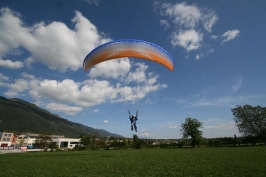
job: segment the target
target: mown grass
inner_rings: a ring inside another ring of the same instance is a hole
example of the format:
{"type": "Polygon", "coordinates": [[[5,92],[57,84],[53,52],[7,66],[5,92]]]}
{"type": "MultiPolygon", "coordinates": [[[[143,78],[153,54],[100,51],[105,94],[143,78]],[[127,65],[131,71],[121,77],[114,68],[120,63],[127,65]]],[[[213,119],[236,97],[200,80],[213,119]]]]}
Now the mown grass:
{"type": "Polygon", "coordinates": [[[8,176],[12,177],[19,176],[46,176],[75,176],[79,177],[88,176],[92,177],[97,176],[139,176],[143,177],[150,176],[201,176],[212,176],[216,177],[231,176],[254,176],[258,177],[262,176],[266,176],[266,146],[258,147],[219,148],[198,148],[192,149],[188,148],[178,149],[155,149],[127,150],[118,150],[82,151],[60,152],[42,152],[15,154],[4,154],[0,155],[0,177],[8,176]]]}

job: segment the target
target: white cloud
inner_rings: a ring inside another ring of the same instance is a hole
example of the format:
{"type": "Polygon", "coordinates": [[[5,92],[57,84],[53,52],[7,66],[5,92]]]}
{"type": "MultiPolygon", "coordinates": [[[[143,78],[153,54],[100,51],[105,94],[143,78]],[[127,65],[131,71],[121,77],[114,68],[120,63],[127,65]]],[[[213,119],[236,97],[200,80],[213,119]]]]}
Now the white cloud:
{"type": "Polygon", "coordinates": [[[23,63],[19,61],[15,61],[7,60],[0,59],[0,66],[5,67],[12,69],[18,69],[24,67],[23,63]]]}
{"type": "Polygon", "coordinates": [[[210,39],[216,39],[220,36],[214,35],[209,36],[212,38],[210,39]]]}
{"type": "Polygon", "coordinates": [[[52,103],[50,103],[46,105],[46,109],[47,108],[53,111],[63,112],[67,114],[67,115],[71,115],[73,116],[82,111],[82,107],[71,106],[64,104],[52,103]]]}
{"type": "Polygon", "coordinates": [[[209,50],[205,52],[207,53],[203,54],[204,53],[197,54],[195,58],[198,60],[201,58],[202,58],[209,55],[209,54],[214,53],[215,50],[213,49],[207,49],[209,50]]]}
{"type": "Polygon", "coordinates": [[[233,92],[237,92],[241,86],[243,79],[244,78],[240,78],[236,84],[232,87],[233,92]]]}
{"type": "Polygon", "coordinates": [[[170,25],[167,20],[160,20],[160,24],[165,27],[165,29],[171,28],[170,27],[170,25]]]}
{"type": "Polygon", "coordinates": [[[14,49],[9,52],[10,55],[15,56],[19,56],[23,54],[24,52],[24,50],[17,48],[18,49],[14,49]]]}
{"type": "Polygon", "coordinates": [[[236,29],[234,30],[230,30],[226,32],[222,35],[222,38],[224,38],[222,42],[223,43],[227,42],[235,38],[239,35],[240,31],[236,29]]]}
{"type": "Polygon", "coordinates": [[[110,122],[107,120],[102,121],[107,124],[110,122]]]}
{"type": "Polygon", "coordinates": [[[108,100],[110,95],[113,90],[108,81],[91,80],[87,80],[82,83],[76,82],[70,79],[66,79],[62,81],[49,80],[45,79],[45,80],[40,81],[37,86],[32,89],[30,93],[33,97],[38,98],[42,97],[44,96],[56,101],[61,101],[82,106],[91,106],[99,104],[105,102],[105,100],[108,100]]]}
{"type": "Polygon", "coordinates": [[[14,97],[18,95],[19,93],[15,91],[10,90],[4,93],[4,95],[8,97],[14,97]]]}
{"type": "Polygon", "coordinates": [[[107,102],[133,102],[140,99],[144,98],[148,93],[163,89],[168,86],[165,84],[161,84],[157,83],[158,76],[157,76],[152,73],[146,73],[147,66],[140,64],[136,64],[137,67],[135,72],[140,72],[143,74],[143,78],[135,78],[131,76],[130,72],[119,81],[114,84],[107,80],[88,79],[82,82],[76,82],[71,79],[65,79],[60,81],[38,78],[36,78],[32,75],[26,73],[22,73],[20,78],[6,85],[5,86],[9,89],[4,94],[7,96],[15,96],[21,94],[27,93],[33,98],[37,101],[44,100],[49,100],[52,102],[60,102],[68,104],[74,104],[78,106],[84,107],[88,107],[96,105],[107,102]],[[138,85],[133,86],[129,86],[128,81],[129,80],[133,83],[138,85]]]}
{"type": "MultiPolygon", "coordinates": [[[[50,24],[46,24],[43,22],[38,23],[30,27],[26,27],[21,19],[21,16],[17,13],[7,8],[1,8],[0,27],[1,31],[0,36],[0,55],[2,57],[10,51],[21,47],[30,52],[31,55],[27,61],[27,66],[32,62],[40,62],[46,65],[51,69],[58,69],[62,71],[70,69],[75,71],[81,67],[84,58],[94,47],[111,40],[98,32],[96,26],[94,25],[79,12],[77,10],[72,21],[75,25],[74,31],[61,22],[51,22],[50,24]]],[[[6,60],[1,60],[2,65],[6,67],[18,68],[23,66],[21,62],[13,62],[6,60]]]]}
{"type": "Polygon", "coordinates": [[[24,72],[20,74],[22,75],[21,76],[24,78],[33,80],[34,78],[35,80],[35,76],[30,74],[28,74],[24,72]]]}
{"type": "Polygon", "coordinates": [[[198,53],[195,58],[198,60],[200,59],[200,55],[198,53]]]}
{"type": "MultiPolygon", "coordinates": [[[[173,31],[170,36],[171,40],[171,43],[174,47],[179,46],[185,48],[189,52],[198,49],[202,47],[203,38],[203,34],[202,30],[206,30],[208,35],[212,30],[213,25],[218,21],[218,17],[214,11],[210,9],[204,8],[200,8],[194,4],[190,5],[184,3],[186,2],[173,4],[169,3],[164,3],[154,2],[154,9],[157,10],[158,8],[162,16],[169,19],[164,19],[160,20],[160,24],[166,27],[167,29],[173,26],[173,31]]],[[[199,56],[196,58],[199,59],[199,56]]]]}
{"type": "Polygon", "coordinates": [[[206,100],[201,100],[192,102],[186,101],[188,102],[184,104],[186,104],[185,107],[196,107],[213,106],[220,106],[233,107],[237,105],[245,104],[249,103],[250,105],[253,101],[257,102],[256,100],[266,97],[266,95],[260,94],[256,94],[258,95],[249,95],[232,97],[226,96],[227,97],[222,97],[214,99],[206,100]]]}
{"type": "Polygon", "coordinates": [[[98,113],[99,111],[99,109],[95,109],[91,111],[94,113],[98,113]]]}
{"type": "Polygon", "coordinates": [[[197,25],[199,21],[201,16],[201,12],[200,11],[196,6],[192,5],[186,5],[186,3],[173,4],[167,3],[163,3],[161,7],[161,13],[166,16],[167,16],[171,19],[174,24],[182,26],[188,28],[193,28],[197,25]]]}
{"type": "Polygon", "coordinates": [[[178,124],[173,124],[175,125],[169,126],[170,129],[174,129],[179,128],[178,124]]]}
{"type": "Polygon", "coordinates": [[[28,32],[30,32],[25,29],[21,28],[22,22],[20,19],[20,14],[14,12],[7,8],[1,8],[0,11],[1,14],[0,19],[0,27],[1,31],[0,36],[0,56],[2,56],[12,49],[19,47],[21,39],[22,39],[24,38],[24,34],[28,32]]]}
{"type": "Polygon", "coordinates": [[[144,132],[148,131],[148,129],[143,129],[140,131],[144,132]]]}
{"type": "MultiPolygon", "coordinates": [[[[72,107],[67,104],[76,105],[79,107],[88,107],[100,104],[106,102],[114,102],[135,101],[144,98],[147,94],[167,87],[167,85],[158,83],[158,76],[152,73],[148,73],[146,65],[139,63],[134,64],[134,71],[130,72],[131,68],[131,64],[128,58],[113,60],[97,65],[90,70],[89,74],[90,79],[83,81],[77,82],[71,79],[58,80],[38,78],[23,72],[16,80],[6,82],[3,75],[0,84],[8,89],[3,95],[10,96],[20,96],[23,94],[29,94],[37,102],[41,102],[50,106],[49,103],[59,102],[67,106],[72,107]],[[110,78],[116,79],[116,83],[112,83],[110,78]],[[102,76],[101,80],[94,78],[102,76]]],[[[0,57],[13,53],[20,55],[21,52],[13,52],[22,48],[30,55],[21,62],[10,61],[9,67],[22,67],[24,62],[27,67],[36,62],[40,62],[52,69],[57,69],[62,71],[71,70],[76,70],[82,67],[82,63],[84,58],[92,49],[101,44],[112,40],[101,33],[100,34],[95,26],[78,11],[72,20],[75,29],[70,29],[63,23],[54,21],[47,24],[43,22],[37,23],[31,26],[26,26],[21,15],[7,8],[1,8],[0,21],[0,57]]],[[[63,109],[63,105],[57,105],[58,109],[63,109]]],[[[1,60],[6,66],[7,60],[1,60]]]]}
{"type": "Polygon", "coordinates": [[[0,80],[7,81],[9,80],[9,77],[4,75],[5,74],[0,73],[0,80]]]}
{"type": "Polygon", "coordinates": [[[148,66],[141,63],[138,63],[135,65],[139,67],[134,71],[136,72],[129,72],[127,79],[126,78],[127,83],[134,82],[134,81],[138,83],[147,81],[146,74],[147,73],[145,73],[148,67],[148,66]]]}
{"type": "Polygon", "coordinates": [[[195,58],[198,60],[203,57],[203,54],[197,54],[195,58]]]}
{"type": "Polygon", "coordinates": [[[111,60],[97,64],[94,68],[90,69],[89,76],[91,78],[93,78],[101,76],[105,78],[117,78],[125,76],[130,70],[130,63],[129,59],[125,58],[123,59],[119,59],[111,60]]]}
{"type": "Polygon", "coordinates": [[[146,132],[144,133],[143,133],[139,135],[140,137],[149,138],[153,136],[155,134],[150,134],[146,132]]]}
{"type": "Polygon", "coordinates": [[[5,82],[9,81],[9,77],[5,76],[4,74],[0,73],[0,86],[7,86],[7,83],[5,82]]]}
{"type": "MultiPolygon", "coordinates": [[[[163,3],[161,4],[157,2],[158,3],[154,3],[155,9],[160,9],[161,14],[170,18],[168,19],[173,21],[172,22],[175,26],[184,30],[185,29],[194,29],[200,25],[202,25],[206,31],[211,32],[212,28],[213,25],[217,22],[218,18],[214,11],[209,9],[201,9],[195,5],[188,5],[185,3],[186,2],[173,4],[169,3],[163,3]]],[[[171,25],[166,21],[168,20],[161,20],[160,23],[166,25],[166,27],[171,25]]]]}
{"type": "Polygon", "coordinates": [[[159,125],[160,128],[175,129],[179,128],[178,123],[177,123],[174,121],[166,121],[163,125],[159,125]]]}
{"type": "Polygon", "coordinates": [[[203,127],[207,129],[226,129],[224,130],[229,129],[233,129],[237,126],[235,126],[235,122],[233,121],[227,122],[223,122],[218,121],[218,122],[212,124],[214,125],[208,125],[203,127]]]}
{"type": "Polygon", "coordinates": [[[187,102],[185,99],[178,99],[176,100],[177,104],[183,104],[187,102]]]}
{"type": "Polygon", "coordinates": [[[201,34],[198,32],[194,30],[189,30],[185,31],[181,31],[177,34],[178,33],[173,33],[171,42],[173,46],[177,46],[177,45],[182,47],[186,49],[187,51],[188,52],[192,50],[195,50],[202,46],[201,45],[200,43],[201,43],[203,39],[203,34],[201,34]]]}
{"type": "Polygon", "coordinates": [[[201,20],[206,31],[207,30],[209,32],[213,31],[212,30],[212,26],[218,21],[218,18],[214,11],[212,10],[204,9],[206,10],[201,10],[201,20]]]}
{"type": "Polygon", "coordinates": [[[197,107],[210,106],[214,106],[218,105],[218,101],[217,100],[211,101],[202,100],[198,101],[190,103],[190,105],[188,106],[197,107]]]}
{"type": "Polygon", "coordinates": [[[18,79],[14,82],[16,83],[10,84],[8,85],[9,89],[15,92],[19,93],[24,91],[28,89],[29,87],[29,82],[26,80],[22,79],[18,79]]]}
{"type": "Polygon", "coordinates": [[[97,6],[99,6],[99,0],[84,0],[89,4],[93,4],[97,6]]]}

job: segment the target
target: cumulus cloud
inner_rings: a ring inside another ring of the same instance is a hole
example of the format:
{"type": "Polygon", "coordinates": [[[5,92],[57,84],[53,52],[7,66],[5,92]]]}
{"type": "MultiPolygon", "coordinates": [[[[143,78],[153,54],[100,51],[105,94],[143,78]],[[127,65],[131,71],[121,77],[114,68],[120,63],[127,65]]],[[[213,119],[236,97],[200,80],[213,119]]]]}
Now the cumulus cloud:
{"type": "Polygon", "coordinates": [[[201,34],[198,32],[194,30],[188,30],[186,31],[181,31],[178,33],[174,33],[172,34],[172,38],[171,42],[173,46],[177,46],[177,45],[182,47],[186,49],[187,51],[188,52],[192,50],[194,50],[198,49],[201,45],[200,43],[202,42],[203,38],[203,34],[201,34]]]}
{"type": "Polygon", "coordinates": [[[9,81],[9,77],[5,76],[4,74],[0,73],[0,86],[6,86],[7,85],[7,81],[9,81]]]}
{"type": "Polygon", "coordinates": [[[63,112],[67,114],[67,115],[71,115],[73,116],[82,111],[82,107],[71,106],[64,104],[52,103],[50,103],[46,105],[46,109],[47,108],[53,111],[63,112]]]}
{"type": "Polygon", "coordinates": [[[195,5],[189,5],[184,2],[182,3],[174,3],[176,4],[168,3],[160,3],[156,2],[154,5],[155,10],[159,10],[161,14],[165,19],[160,20],[160,24],[165,26],[166,29],[169,29],[171,25],[173,30],[170,37],[171,39],[171,43],[174,47],[179,46],[185,48],[187,52],[198,49],[203,46],[201,44],[203,40],[203,36],[202,27],[207,33],[207,34],[211,32],[214,24],[218,21],[218,17],[214,11],[210,9],[204,8],[200,8],[195,5]]]}
{"type": "Polygon", "coordinates": [[[161,7],[161,12],[164,16],[168,16],[172,21],[174,24],[183,26],[187,28],[194,28],[198,23],[200,19],[201,15],[200,11],[196,6],[192,5],[186,5],[186,3],[179,3],[175,4],[167,3],[163,3],[161,7]]]}
{"type": "MultiPolygon", "coordinates": [[[[5,85],[9,89],[3,94],[9,97],[17,96],[18,95],[27,93],[28,94],[37,101],[44,100],[50,100],[50,102],[61,102],[65,104],[77,105],[76,109],[70,112],[78,111],[80,107],[88,107],[96,105],[107,102],[134,102],[145,97],[148,93],[163,89],[168,86],[165,84],[161,84],[157,83],[158,76],[151,73],[146,73],[147,66],[140,64],[136,64],[137,68],[133,73],[141,72],[145,73],[143,77],[138,80],[136,77],[134,80],[130,71],[120,82],[113,84],[107,80],[89,79],[82,82],[76,82],[71,79],[65,79],[60,81],[56,80],[48,79],[37,78],[32,75],[26,73],[22,73],[20,78],[16,80],[5,85]],[[128,85],[128,80],[135,83],[131,86],[128,85]]],[[[72,114],[63,109],[63,105],[58,105],[57,107],[62,106],[56,110],[58,111],[61,110],[68,114],[72,114]]],[[[7,78],[1,75],[2,80],[7,80],[7,78]]],[[[96,112],[97,110],[93,111],[96,112]]]]}
{"type": "MultiPolygon", "coordinates": [[[[200,25],[202,25],[206,31],[211,32],[212,26],[217,22],[218,18],[214,11],[209,9],[202,9],[198,7],[195,5],[188,5],[185,3],[186,2],[173,4],[169,3],[163,3],[161,4],[157,2],[155,4],[154,2],[155,9],[159,9],[161,13],[161,15],[168,17],[176,27],[184,29],[193,29],[200,25]]],[[[165,25],[169,26],[169,23],[162,23],[163,24],[167,24],[165,25]]],[[[166,22],[166,20],[163,20],[163,22],[166,22]]]]}
{"type": "Polygon", "coordinates": [[[121,59],[111,60],[97,64],[94,68],[90,69],[89,76],[91,78],[93,78],[101,76],[105,78],[117,78],[125,76],[129,71],[131,67],[130,62],[128,58],[123,58],[125,59],[121,59]]]}
{"type": "MultiPolygon", "coordinates": [[[[135,102],[136,100],[143,99],[147,94],[166,88],[166,84],[158,83],[158,75],[147,72],[148,66],[142,63],[132,62],[127,58],[114,60],[99,64],[90,70],[88,74],[89,78],[83,81],[75,81],[71,79],[63,79],[59,80],[44,78],[38,78],[27,73],[23,73],[14,80],[9,80],[5,75],[0,75],[0,85],[7,88],[3,95],[10,97],[29,95],[37,102],[52,110],[60,111],[70,115],[74,115],[81,111],[83,107],[88,107],[108,102],[135,102]],[[111,79],[117,80],[113,83],[111,79]],[[61,103],[55,105],[56,102],[61,103]]],[[[49,23],[41,22],[27,26],[23,21],[22,15],[8,8],[1,8],[0,13],[0,58],[6,58],[4,56],[21,55],[25,50],[27,54],[26,58],[20,61],[16,61],[0,60],[0,66],[12,68],[17,68],[26,66],[29,67],[35,63],[40,62],[51,69],[63,71],[70,70],[76,71],[77,69],[81,68],[84,57],[95,47],[111,40],[102,33],[100,33],[94,24],[93,24],[79,12],[76,11],[72,20],[75,29],[71,29],[65,24],[58,21],[54,21],[49,23]]]]}
{"type": "Polygon", "coordinates": [[[236,29],[234,30],[230,30],[226,32],[222,35],[223,40],[222,43],[228,42],[229,41],[235,38],[239,35],[240,31],[236,29]]]}
{"type": "MultiPolygon", "coordinates": [[[[21,15],[7,8],[1,8],[0,25],[1,32],[0,35],[0,55],[2,57],[11,51],[21,47],[30,52],[30,60],[26,60],[28,65],[34,62],[40,62],[52,69],[57,69],[64,71],[70,69],[75,71],[82,67],[83,60],[87,53],[97,46],[111,40],[98,31],[95,25],[94,25],[79,12],[77,10],[72,21],[75,26],[73,30],[69,28],[63,22],[52,22],[48,24],[41,22],[30,26],[26,26],[21,19],[21,15]]],[[[23,63],[7,60],[0,60],[1,65],[6,67],[15,68],[23,67],[23,63]]]]}
{"type": "Polygon", "coordinates": [[[138,63],[135,65],[139,67],[134,71],[129,73],[126,81],[128,82],[126,83],[134,82],[134,81],[138,83],[143,82],[144,82],[148,79],[146,77],[146,73],[145,73],[148,67],[149,66],[142,64],[144,63],[138,63]]]}
{"type": "Polygon", "coordinates": [[[4,75],[5,74],[0,73],[0,80],[4,81],[8,81],[9,79],[9,77],[4,75]]]}
{"type": "Polygon", "coordinates": [[[0,66],[5,67],[12,69],[18,69],[24,67],[23,63],[19,61],[15,61],[7,60],[0,59],[0,66]]]}

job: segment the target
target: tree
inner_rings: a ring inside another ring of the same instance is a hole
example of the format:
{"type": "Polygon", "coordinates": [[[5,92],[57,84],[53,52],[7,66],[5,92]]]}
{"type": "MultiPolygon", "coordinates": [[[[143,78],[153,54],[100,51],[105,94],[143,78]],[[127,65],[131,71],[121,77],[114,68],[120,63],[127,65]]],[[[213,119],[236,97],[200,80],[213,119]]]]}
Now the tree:
{"type": "Polygon", "coordinates": [[[266,107],[248,105],[240,106],[239,105],[232,109],[231,108],[232,113],[234,116],[234,120],[238,128],[239,132],[246,136],[252,136],[257,137],[262,140],[265,145],[266,141],[266,107]]]}
{"type": "Polygon", "coordinates": [[[140,141],[139,140],[138,136],[134,134],[133,137],[133,149],[141,149],[140,141]]]}
{"type": "Polygon", "coordinates": [[[203,128],[202,126],[203,122],[198,121],[197,119],[188,117],[189,118],[186,118],[184,123],[181,123],[181,128],[183,128],[179,131],[183,132],[180,134],[183,134],[183,138],[187,138],[191,137],[191,147],[196,147],[194,146],[199,145],[202,138],[202,131],[199,130],[199,128],[203,128]]]}
{"type": "Polygon", "coordinates": [[[85,146],[90,145],[91,141],[91,137],[89,136],[83,136],[81,139],[82,144],[85,145],[85,146]]]}
{"type": "Polygon", "coordinates": [[[19,145],[22,146],[23,146],[23,145],[25,141],[25,139],[23,138],[19,140],[19,145]]]}
{"type": "Polygon", "coordinates": [[[50,135],[46,133],[42,133],[44,134],[40,134],[37,139],[38,140],[36,140],[41,147],[41,149],[47,148],[50,142],[51,144],[52,140],[52,139],[50,135]]]}

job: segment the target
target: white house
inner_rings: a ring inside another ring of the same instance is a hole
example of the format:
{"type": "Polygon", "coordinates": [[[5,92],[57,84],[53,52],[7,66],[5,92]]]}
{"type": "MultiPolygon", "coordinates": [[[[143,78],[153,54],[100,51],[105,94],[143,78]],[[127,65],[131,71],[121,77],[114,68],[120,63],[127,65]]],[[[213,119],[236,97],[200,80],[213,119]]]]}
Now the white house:
{"type": "Polygon", "coordinates": [[[53,139],[53,143],[54,141],[58,147],[59,148],[66,148],[71,149],[75,147],[77,145],[81,145],[81,139],[70,138],[66,138],[58,137],[58,139],[53,139]]]}

